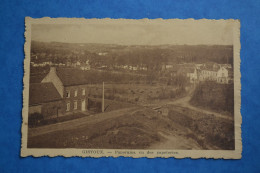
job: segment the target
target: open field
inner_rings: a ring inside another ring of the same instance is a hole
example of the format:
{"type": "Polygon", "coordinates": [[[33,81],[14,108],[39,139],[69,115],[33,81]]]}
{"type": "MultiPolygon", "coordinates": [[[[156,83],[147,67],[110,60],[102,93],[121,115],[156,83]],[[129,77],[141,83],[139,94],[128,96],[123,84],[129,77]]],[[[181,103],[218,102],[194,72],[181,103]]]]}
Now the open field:
{"type": "MultiPolygon", "coordinates": [[[[164,100],[165,99],[176,99],[185,95],[186,95],[186,90],[183,88],[179,88],[171,86],[156,84],[152,85],[144,84],[105,84],[105,98],[107,99],[114,100],[122,102],[126,102],[141,105],[152,103],[164,100]]],[[[89,85],[89,93],[90,97],[101,98],[102,98],[102,85],[89,85]]]]}
{"type": "MultiPolygon", "coordinates": [[[[108,112],[116,110],[125,108],[129,108],[135,106],[135,105],[130,103],[117,101],[115,100],[104,99],[104,108],[105,112],[108,112]]],[[[88,103],[88,110],[93,113],[90,114],[98,113],[102,112],[102,99],[100,98],[96,98],[90,97],[88,103]]]]}

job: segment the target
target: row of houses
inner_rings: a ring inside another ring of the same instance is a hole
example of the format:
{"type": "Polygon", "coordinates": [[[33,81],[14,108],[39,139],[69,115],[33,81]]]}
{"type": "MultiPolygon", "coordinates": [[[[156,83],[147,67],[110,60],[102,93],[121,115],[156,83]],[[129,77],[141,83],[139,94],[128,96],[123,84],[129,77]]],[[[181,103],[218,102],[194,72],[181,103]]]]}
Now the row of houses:
{"type": "Polygon", "coordinates": [[[34,67],[38,67],[53,66],[57,66],[62,67],[66,66],[66,64],[60,63],[54,63],[47,61],[48,62],[37,63],[31,62],[31,66],[34,67]]]}
{"type": "Polygon", "coordinates": [[[67,62],[66,66],[69,67],[78,68],[82,70],[90,70],[91,68],[89,62],[89,60],[88,60],[83,63],[79,61],[73,63],[71,62],[67,62]]]}
{"type": "Polygon", "coordinates": [[[218,83],[225,84],[232,83],[233,81],[233,68],[230,66],[218,64],[209,65],[207,64],[203,64],[205,65],[197,66],[195,67],[190,69],[190,70],[187,74],[187,76],[189,79],[191,83],[196,83],[200,81],[214,81],[218,83]]]}
{"type": "Polygon", "coordinates": [[[147,67],[145,66],[138,66],[124,65],[116,65],[115,68],[120,69],[130,70],[135,71],[141,71],[139,70],[147,71],[147,67]]]}
{"type": "Polygon", "coordinates": [[[162,74],[164,74],[164,76],[170,77],[170,78],[178,75],[182,75],[187,77],[190,81],[190,83],[196,83],[200,81],[215,81],[218,83],[224,83],[222,84],[232,83],[233,77],[233,69],[230,64],[224,64],[208,63],[206,64],[173,64],[163,65],[162,68],[162,74]]]}
{"type": "Polygon", "coordinates": [[[86,61],[86,63],[82,63],[78,61],[73,63],[74,62],[67,62],[66,64],[62,63],[54,63],[50,61],[45,61],[47,62],[37,63],[31,62],[31,66],[34,67],[43,67],[48,66],[63,67],[69,67],[78,68],[82,70],[90,70],[90,66],[89,61],[86,61]]]}

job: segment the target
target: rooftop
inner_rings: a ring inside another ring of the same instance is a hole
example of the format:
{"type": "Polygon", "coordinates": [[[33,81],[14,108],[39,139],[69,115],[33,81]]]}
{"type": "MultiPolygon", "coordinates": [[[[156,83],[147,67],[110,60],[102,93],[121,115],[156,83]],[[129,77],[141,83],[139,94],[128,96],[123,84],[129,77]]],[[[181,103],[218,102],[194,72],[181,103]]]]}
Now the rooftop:
{"type": "Polygon", "coordinates": [[[89,83],[89,76],[90,74],[88,72],[80,70],[81,69],[69,68],[57,68],[57,74],[60,79],[62,82],[64,86],[78,85],[87,84],[89,83]]]}
{"type": "Polygon", "coordinates": [[[220,68],[220,65],[213,63],[208,63],[206,64],[205,64],[199,68],[202,70],[213,71],[217,72],[220,68]]]}
{"type": "Polygon", "coordinates": [[[30,84],[29,89],[29,105],[36,105],[48,102],[60,100],[61,98],[61,97],[57,90],[52,83],[32,83],[34,84],[30,84]]]}

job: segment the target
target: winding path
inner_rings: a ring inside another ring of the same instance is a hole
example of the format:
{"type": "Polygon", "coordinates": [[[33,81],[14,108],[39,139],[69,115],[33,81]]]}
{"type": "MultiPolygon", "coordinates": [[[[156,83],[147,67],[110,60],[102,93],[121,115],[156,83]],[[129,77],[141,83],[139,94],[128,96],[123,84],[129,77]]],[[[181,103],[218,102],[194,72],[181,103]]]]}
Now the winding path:
{"type": "Polygon", "coordinates": [[[171,105],[175,105],[183,107],[188,108],[195,111],[200,112],[207,114],[212,114],[219,118],[227,119],[228,120],[232,120],[233,122],[233,117],[226,116],[219,113],[208,110],[203,109],[198,107],[192,106],[189,102],[191,98],[191,96],[188,96],[184,97],[175,101],[171,101],[166,104],[171,105]]]}

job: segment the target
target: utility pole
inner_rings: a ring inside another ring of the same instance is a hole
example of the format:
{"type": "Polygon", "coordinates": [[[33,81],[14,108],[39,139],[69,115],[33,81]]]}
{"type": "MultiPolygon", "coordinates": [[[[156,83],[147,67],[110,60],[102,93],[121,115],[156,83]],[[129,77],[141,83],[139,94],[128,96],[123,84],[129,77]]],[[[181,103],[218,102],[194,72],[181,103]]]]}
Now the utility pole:
{"type": "Polygon", "coordinates": [[[104,112],[104,81],[103,83],[103,88],[102,101],[102,112],[104,112]]]}

